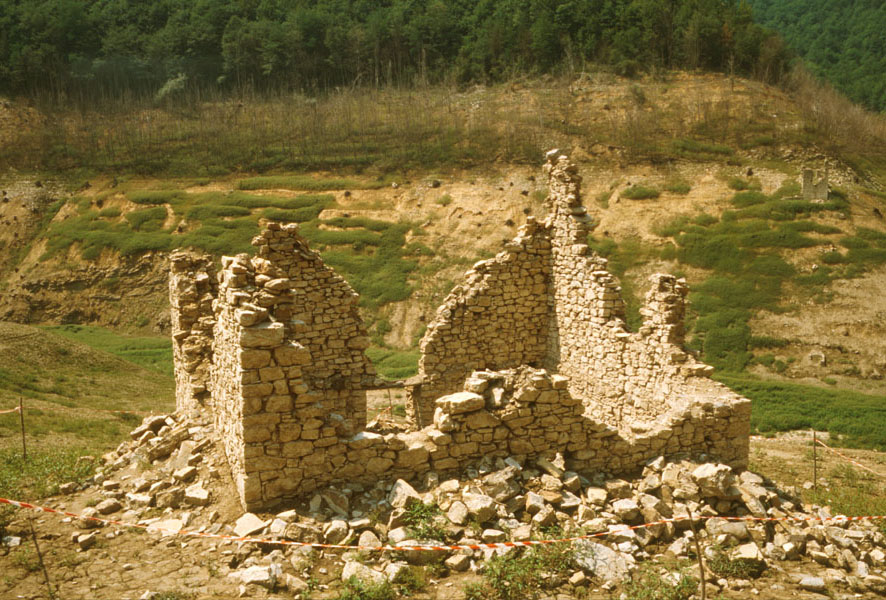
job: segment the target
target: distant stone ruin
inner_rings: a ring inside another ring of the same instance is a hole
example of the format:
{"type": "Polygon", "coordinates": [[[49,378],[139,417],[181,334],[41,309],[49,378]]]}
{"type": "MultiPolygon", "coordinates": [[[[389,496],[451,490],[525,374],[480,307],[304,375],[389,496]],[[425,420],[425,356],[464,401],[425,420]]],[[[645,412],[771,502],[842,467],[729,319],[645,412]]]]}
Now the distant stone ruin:
{"type": "Polygon", "coordinates": [[[270,224],[253,241],[257,256],[224,257],[217,275],[210,257],[186,252],[172,254],[170,284],[178,410],[210,412],[224,447],[244,508],[255,511],[336,483],[373,483],[382,477],[412,479],[425,472],[457,472],[488,458],[522,455],[529,458],[562,454],[570,471],[629,473],[658,455],[703,454],[742,469],[747,463],[750,402],[706,377],[712,371],[681,349],[686,283],[669,275],[654,274],[643,312],[645,322],[636,334],[626,330],[620,288],[602,260],[586,245],[590,219],[580,201],[580,178],[566,157],[548,154],[549,215],[543,224],[530,219],[496,257],[476,264],[442,304],[421,343],[420,373],[408,386],[408,411],[413,431],[386,435],[366,431],[366,390],[377,386],[374,371],[364,352],[370,342],[357,310],[357,294],[310,249],[295,225],[270,224]]]}
{"type": "Polygon", "coordinates": [[[802,176],[802,198],[807,201],[820,203],[828,201],[829,195],[829,171],[826,164],[823,174],[808,168],[803,169],[802,176]]]}

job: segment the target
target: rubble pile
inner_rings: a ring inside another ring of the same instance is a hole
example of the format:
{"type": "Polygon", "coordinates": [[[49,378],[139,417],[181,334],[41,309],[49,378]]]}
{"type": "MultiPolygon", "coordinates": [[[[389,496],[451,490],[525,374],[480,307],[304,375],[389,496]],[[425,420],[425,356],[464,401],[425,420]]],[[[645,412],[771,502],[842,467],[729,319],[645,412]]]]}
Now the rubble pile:
{"type": "MultiPolygon", "coordinates": [[[[96,501],[81,514],[137,523],[156,536],[170,536],[181,530],[300,543],[362,546],[354,550],[220,541],[209,548],[224,557],[223,574],[246,595],[259,588],[303,590],[315,576],[318,553],[334,561],[336,568],[323,567],[343,582],[353,577],[370,582],[401,581],[413,567],[436,563],[436,574],[482,573],[493,556],[527,551],[516,547],[422,551],[372,551],[383,546],[459,546],[539,539],[590,536],[572,543],[572,571],[553,575],[550,584],[562,591],[584,586],[614,591],[645,561],[673,559],[695,561],[695,536],[707,560],[708,585],[721,590],[756,589],[750,574],[780,573],[808,592],[886,593],[886,538],[873,522],[849,520],[830,513],[828,508],[803,505],[791,490],[784,490],[752,471],[737,472],[725,464],[662,458],[651,460],[634,478],[614,478],[602,471],[589,478],[568,470],[561,454],[528,460],[521,456],[485,460],[456,478],[441,480],[435,471],[424,474],[421,481],[382,480],[371,486],[358,484],[329,487],[275,513],[245,513],[226,522],[219,517],[211,487],[230,485],[210,426],[172,415],[148,417],[132,434],[132,439],[104,457],[105,463],[86,490],[96,501]],[[734,565],[742,577],[715,572],[718,562],[734,565]]],[[[85,552],[94,546],[98,522],[83,519],[72,539],[85,552]]],[[[76,485],[62,491],[76,492],[76,485]]]]}

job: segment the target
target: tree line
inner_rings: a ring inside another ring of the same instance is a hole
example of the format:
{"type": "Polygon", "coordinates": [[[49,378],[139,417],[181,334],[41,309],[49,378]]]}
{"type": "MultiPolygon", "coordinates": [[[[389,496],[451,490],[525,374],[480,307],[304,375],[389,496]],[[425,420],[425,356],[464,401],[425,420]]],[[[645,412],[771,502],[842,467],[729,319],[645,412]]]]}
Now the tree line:
{"type": "Polygon", "coordinates": [[[170,96],[188,89],[316,92],[339,86],[373,86],[449,82],[453,83],[490,82],[518,75],[582,69],[588,63],[608,65],[625,76],[643,70],[680,68],[725,71],[776,82],[783,74],[790,56],[778,35],[755,23],[748,2],[735,0],[0,0],[0,92],[62,100],[106,98],[134,95],[170,96]]]}
{"type": "Polygon", "coordinates": [[[812,73],[829,81],[853,100],[873,110],[886,111],[886,4],[881,0],[845,0],[837,2],[830,0],[750,0],[761,22],[779,31],[789,45],[802,56],[807,67],[812,73]]]}

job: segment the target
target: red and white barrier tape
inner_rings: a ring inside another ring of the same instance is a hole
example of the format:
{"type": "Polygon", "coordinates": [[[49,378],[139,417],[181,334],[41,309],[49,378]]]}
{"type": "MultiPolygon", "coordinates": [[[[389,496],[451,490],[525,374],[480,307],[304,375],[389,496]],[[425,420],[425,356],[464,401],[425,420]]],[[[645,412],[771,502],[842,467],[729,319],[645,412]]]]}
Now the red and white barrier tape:
{"type": "Polygon", "coordinates": [[[15,408],[7,410],[0,410],[0,415],[5,414],[7,414],[17,412],[20,410],[20,407],[15,407],[15,408]]]}
{"type": "Polygon", "coordinates": [[[883,475],[864,465],[850,458],[844,454],[829,446],[817,438],[816,441],[817,443],[826,449],[835,454],[854,465],[879,477],[883,477],[883,475]]]}
{"type": "MultiPolygon", "coordinates": [[[[78,519],[84,519],[111,525],[141,529],[189,537],[196,537],[246,543],[251,543],[331,549],[370,551],[443,551],[496,549],[532,546],[571,542],[607,536],[625,529],[633,530],[691,520],[688,516],[669,519],[622,528],[614,531],[608,531],[573,537],[550,540],[535,540],[458,545],[386,546],[369,546],[328,544],[250,537],[242,537],[219,534],[211,534],[197,531],[168,529],[151,524],[129,523],[92,516],[86,516],[0,497],[0,504],[7,504],[20,508],[61,515],[78,519]]],[[[703,520],[717,518],[731,521],[782,522],[786,521],[803,522],[841,522],[869,520],[884,520],[886,516],[786,517],[742,517],[698,516],[692,520],[703,520]]]]}

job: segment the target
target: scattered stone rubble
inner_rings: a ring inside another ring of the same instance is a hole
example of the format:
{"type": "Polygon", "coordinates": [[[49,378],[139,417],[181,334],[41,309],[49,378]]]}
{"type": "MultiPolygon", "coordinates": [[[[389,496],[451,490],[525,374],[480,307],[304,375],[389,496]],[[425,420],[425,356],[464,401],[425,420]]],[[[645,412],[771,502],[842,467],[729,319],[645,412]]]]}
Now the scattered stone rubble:
{"type": "MultiPolygon", "coordinates": [[[[816,593],[886,594],[886,538],[872,522],[839,519],[821,522],[803,520],[833,517],[827,508],[802,504],[792,493],[749,471],[739,471],[721,463],[660,456],[648,461],[637,476],[622,480],[601,469],[588,478],[570,470],[562,454],[528,460],[525,456],[488,457],[463,471],[461,478],[444,479],[431,470],[415,486],[403,479],[381,479],[371,484],[354,483],[319,489],[311,498],[277,513],[246,514],[222,523],[209,487],[227,485],[218,466],[225,461],[207,422],[196,423],[179,414],[149,417],[132,434],[132,439],[104,457],[104,464],[84,493],[104,499],[82,513],[146,525],[151,536],[162,540],[181,530],[304,542],[378,547],[384,545],[463,545],[602,533],[600,537],[574,542],[574,571],[550,574],[546,586],[570,594],[580,586],[615,591],[643,561],[659,558],[695,559],[694,535],[698,535],[707,560],[710,591],[752,589],[760,585],[752,580],[726,578],[711,572],[710,563],[719,553],[753,571],[775,573],[801,589],[816,593]],[[433,523],[440,539],[421,539],[406,518],[410,507],[419,502],[438,507],[433,523]],[[776,521],[729,521],[725,517],[795,518],[776,521]],[[656,523],[648,527],[629,529],[644,523],[656,523]]],[[[436,552],[420,551],[388,552],[325,550],[306,547],[221,542],[208,548],[224,565],[219,574],[244,595],[253,595],[257,589],[303,591],[318,574],[316,563],[322,554],[327,575],[344,581],[353,576],[366,581],[403,581],[410,568],[435,563],[438,576],[461,572],[482,573],[492,556],[525,550],[506,548],[436,552]]],[[[92,552],[103,528],[96,522],[83,519],[71,539],[83,552],[92,552]]]]}
{"type": "Polygon", "coordinates": [[[366,390],[376,386],[375,372],[364,353],[370,342],[356,308],[357,294],[310,249],[296,226],[271,223],[253,240],[257,256],[223,257],[217,275],[208,256],[176,251],[171,258],[170,294],[178,409],[186,413],[210,415],[223,444],[243,508],[258,511],[330,486],[371,485],[380,478],[413,480],[431,471],[448,478],[485,459],[522,455],[533,461],[562,451],[566,469],[587,475],[601,469],[623,473],[641,469],[646,461],[660,455],[705,454],[739,469],[747,464],[750,402],[706,377],[712,371],[681,349],[686,285],[671,275],[654,274],[643,312],[646,321],[637,333],[627,331],[618,283],[587,245],[591,220],[580,200],[580,177],[568,159],[555,151],[548,154],[549,216],[542,224],[531,219],[496,258],[476,264],[441,306],[423,339],[419,376],[408,388],[408,411],[412,416],[413,431],[381,434],[366,430],[366,390]]]}

